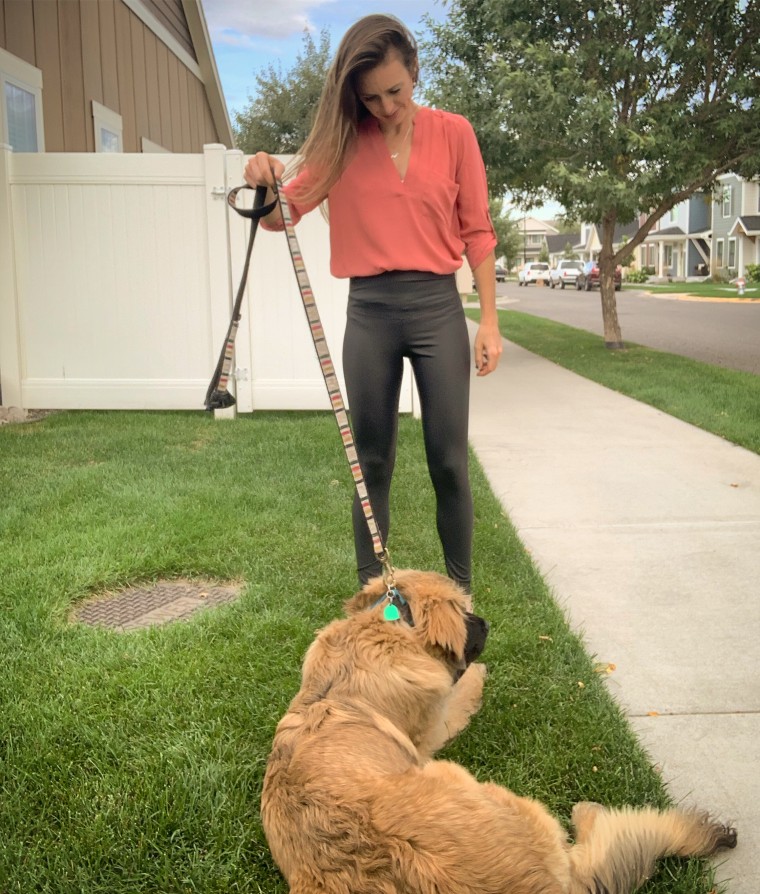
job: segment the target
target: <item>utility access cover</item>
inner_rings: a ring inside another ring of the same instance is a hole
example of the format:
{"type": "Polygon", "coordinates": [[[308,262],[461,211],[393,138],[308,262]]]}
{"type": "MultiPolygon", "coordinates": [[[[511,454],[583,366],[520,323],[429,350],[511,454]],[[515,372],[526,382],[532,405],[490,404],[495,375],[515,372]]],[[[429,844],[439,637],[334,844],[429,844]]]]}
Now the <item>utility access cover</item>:
{"type": "Polygon", "coordinates": [[[159,581],[93,597],[80,605],[74,612],[74,621],[125,632],[187,619],[199,610],[229,603],[239,597],[243,585],[239,583],[225,583],[180,579],[168,581],[159,581]]]}

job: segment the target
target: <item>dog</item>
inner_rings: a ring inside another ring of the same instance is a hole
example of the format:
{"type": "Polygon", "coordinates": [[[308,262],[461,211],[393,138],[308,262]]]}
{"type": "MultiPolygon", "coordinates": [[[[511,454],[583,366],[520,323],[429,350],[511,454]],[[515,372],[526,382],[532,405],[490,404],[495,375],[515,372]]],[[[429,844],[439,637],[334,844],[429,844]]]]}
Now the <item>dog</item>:
{"type": "Polygon", "coordinates": [[[599,894],[628,894],[650,875],[659,856],[707,855],[736,844],[736,831],[695,810],[609,809],[595,803],[579,803],[573,809],[574,843],[570,843],[560,823],[540,803],[492,783],[479,783],[466,769],[452,762],[432,759],[437,750],[464,729],[481,704],[485,667],[475,662],[485,643],[488,623],[469,612],[469,598],[455,583],[434,572],[398,571],[393,587],[375,578],[346,604],[347,618],[334,621],[320,631],[304,657],[301,688],[278,725],[265,774],[261,804],[263,826],[270,849],[293,894],[599,894]]]}

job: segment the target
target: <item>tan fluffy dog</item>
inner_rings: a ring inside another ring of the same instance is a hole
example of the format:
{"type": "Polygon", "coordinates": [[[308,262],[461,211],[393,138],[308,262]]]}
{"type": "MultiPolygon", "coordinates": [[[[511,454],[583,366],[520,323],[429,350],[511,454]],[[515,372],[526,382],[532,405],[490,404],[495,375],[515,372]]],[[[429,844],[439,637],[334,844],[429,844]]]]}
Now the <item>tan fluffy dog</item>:
{"type": "Polygon", "coordinates": [[[349,618],[332,622],[319,633],[304,659],[302,687],[278,726],[265,777],[262,798],[262,820],[271,851],[294,894],[592,894],[627,894],[649,876],[656,859],[666,854],[705,855],[736,844],[736,831],[695,812],[646,809],[609,810],[587,802],[574,808],[575,844],[571,846],[559,822],[539,803],[493,784],[481,784],[458,764],[430,759],[435,751],[464,727],[480,703],[484,674],[481,665],[471,664],[460,680],[473,630],[485,639],[485,623],[467,613],[467,596],[446,578],[436,574],[410,571],[397,573],[399,620],[385,620],[386,588],[381,580],[372,581],[346,605],[349,618]]]}

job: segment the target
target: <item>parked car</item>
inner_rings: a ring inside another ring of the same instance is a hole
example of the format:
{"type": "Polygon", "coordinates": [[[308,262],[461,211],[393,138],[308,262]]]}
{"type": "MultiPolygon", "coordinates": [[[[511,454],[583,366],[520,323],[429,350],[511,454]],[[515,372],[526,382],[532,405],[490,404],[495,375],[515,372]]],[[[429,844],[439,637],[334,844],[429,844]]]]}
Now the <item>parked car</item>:
{"type": "Polygon", "coordinates": [[[530,283],[536,283],[540,280],[547,284],[549,283],[549,267],[548,263],[542,262],[527,262],[524,266],[518,273],[518,286],[524,286],[530,283]]]}
{"type": "Polygon", "coordinates": [[[575,284],[578,273],[583,269],[583,263],[579,260],[561,259],[550,271],[550,286],[552,289],[556,287],[564,289],[566,285],[571,285],[575,284]]]}
{"type": "MultiPolygon", "coordinates": [[[[600,283],[600,270],[596,261],[588,261],[583,264],[583,268],[578,273],[576,279],[576,289],[589,291],[595,287],[599,287],[600,283]]],[[[618,291],[622,289],[622,268],[617,265],[614,275],[615,290],[618,291]]]]}

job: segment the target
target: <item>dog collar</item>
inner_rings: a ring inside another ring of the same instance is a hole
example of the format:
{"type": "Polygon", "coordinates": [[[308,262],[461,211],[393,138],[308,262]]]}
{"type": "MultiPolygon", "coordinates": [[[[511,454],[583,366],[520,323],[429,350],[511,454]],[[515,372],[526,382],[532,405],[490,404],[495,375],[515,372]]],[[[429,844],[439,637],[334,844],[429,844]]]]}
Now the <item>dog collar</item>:
{"type": "Polygon", "coordinates": [[[404,598],[395,586],[389,588],[384,595],[371,606],[371,610],[384,602],[387,602],[383,611],[383,616],[385,620],[393,622],[402,619],[410,626],[414,627],[414,622],[408,602],[404,598]]]}

